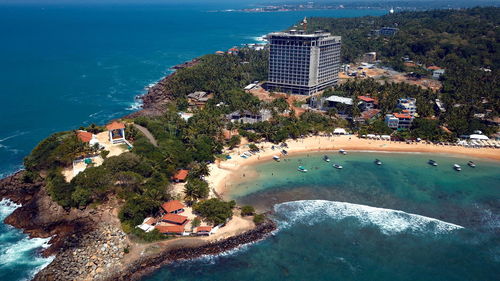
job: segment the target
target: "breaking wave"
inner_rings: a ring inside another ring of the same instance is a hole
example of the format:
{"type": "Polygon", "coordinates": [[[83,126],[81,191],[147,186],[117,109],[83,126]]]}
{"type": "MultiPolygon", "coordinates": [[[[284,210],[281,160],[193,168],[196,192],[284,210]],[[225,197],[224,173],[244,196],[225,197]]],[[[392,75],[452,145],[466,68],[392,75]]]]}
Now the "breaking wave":
{"type": "Polygon", "coordinates": [[[280,221],[280,228],[286,228],[298,223],[304,223],[309,225],[313,225],[328,220],[342,220],[348,218],[355,218],[363,226],[376,225],[385,234],[395,234],[403,232],[424,233],[443,234],[464,228],[458,225],[423,216],[390,209],[379,208],[363,205],[341,202],[321,200],[303,200],[299,201],[287,202],[275,205],[274,209],[280,221]]]}
{"type": "MultiPolygon", "coordinates": [[[[50,246],[49,242],[50,238],[30,238],[19,230],[9,225],[1,224],[0,227],[0,280],[31,280],[37,272],[41,270],[53,261],[55,257],[43,258],[37,254],[39,250],[50,246]],[[11,275],[7,276],[10,272],[16,272],[14,277],[11,275]]],[[[22,206],[6,199],[0,200],[0,223],[15,210],[22,206]]]]}

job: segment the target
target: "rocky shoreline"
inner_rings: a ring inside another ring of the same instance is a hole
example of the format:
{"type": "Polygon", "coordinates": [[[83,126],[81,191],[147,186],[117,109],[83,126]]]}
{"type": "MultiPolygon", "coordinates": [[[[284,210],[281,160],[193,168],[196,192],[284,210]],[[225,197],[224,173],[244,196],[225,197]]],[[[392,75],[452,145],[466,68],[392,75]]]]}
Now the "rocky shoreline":
{"type": "Polygon", "coordinates": [[[144,276],[152,273],[162,266],[172,263],[176,261],[193,259],[208,255],[216,255],[239,247],[243,245],[256,242],[266,238],[274,231],[277,229],[276,223],[269,219],[259,225],[254,229],[239,235],[235,236],[219,241],[196,247],[179,248],[170,250],[166,250],[155,256],[145,257],[138,260],[124,271],[112,276],[109,280],[138,280],[144,276]]]}
{"type": "Polygon", "coordinates": [[[207,255],[215,255],[238,247],[242,245],[255,242],[265,238],[276,229],[276,224],[272,220],[268,220],[253,229],[238,235],[214,242],[204,241],[200,238],[194,238],[196,243],[184,243],[184,238],[179,239],[175,247],[162,246],[161,242],[155,244],[159,251],[142,255],[138,258],[128,258],[127,253],[129,247],[134,244],[125,233],[121,230],[120,223],[116,215],[119,202],[112,200],[95,208],[87,208],[83,210],[73,209],[66,210],[53,201],[47,193],[42,180],[30,183],[25,182],[24,171],[20,171],[6,178],[0,180],[0,200],[5,198],[22,205],[5,219],[5,223],[21,229],[31,237],[50,238],[49,247],[41,252],[44,257],[55,256],[54,260],[46,267],[36,274],[33,280],[41,281],[78,280],[137,280],[145,275],[150,274],[162,266],[178,260],[185,260],[207,255]]]}
{"type": "MultiPolygon", "coordinates": [[[[129,118],[134,118],[140,116],[159,116],[165,112],[165,105],[172,101],[172,94],[167,87],[170,81],[176,74],[176,72],[173,72],[162,79],[154,85],[149,88],[147,93],[143,95],[138,97],[138,99],[142,100],[142,109],[136,112],[130,114],[125,117],[129,118]]],[[[199,58],[196,58],[189,61],[173,66],[172,69],[179,70],[185,68],[193,67],[199,63],[199,58]]]]}

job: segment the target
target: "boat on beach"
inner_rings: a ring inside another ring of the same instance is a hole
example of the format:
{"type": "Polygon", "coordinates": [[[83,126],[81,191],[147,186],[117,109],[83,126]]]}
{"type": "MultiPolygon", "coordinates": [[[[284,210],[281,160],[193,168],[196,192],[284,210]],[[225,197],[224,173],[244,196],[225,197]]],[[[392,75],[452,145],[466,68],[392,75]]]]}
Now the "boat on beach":
{"type": "Polygon", "coordinates": [[[274,155],[273,157],[273,161],[274,160],[278,162],[280,162],[280,157],[276,155],[274,155]]]}
{"type": "Polygon", "coordinates": [[[472,161],[470,161],[466,164],[469,166],[473,168],[477,167],[476,166],[476,164],[472,161]]]}
{"type": "Polygon", "coordinates": [[[377,165],[382,165],[382,161],[378,160],[380,159],[375,159],[374,163],[377,165]]]}
{"type": "Polygon", "coordinates": [[[436,161],[432,160],[429,160],[428,163],[429,164],[433,166],[437,166],[438,165],[436,161]]]}
{"type": "Polygon", "coordinates": [[[289,153],[287,151],[283,149],[281,152],[283,155],[287,155],[289,153]]]}
{"type": "Polygon", "coordinates": [[[346,155],[347,153],[344,149],[340,149],[339,152],[341,154],[346,155]]]}
{"type": "Polygon", "coordinates": [[[299,166],[298,169],[298,171],[303,172],[307,172],[308,170],[303,166],[299,166]]]}
{"type": "Polygon", "coordinates": [[[454,169],[457,171],[461,171],[461,166],[457,164],[454,164],[453,166],[453,170],[454,169]]]}
{"type": "Polygon", "coordinates": [[[337,164],[333,164],[333,167],[337,169],[342,169],[343,167],[341,165],[337,164]]]}
{"type": "Polygon", "coordinates": [[[323,158],[324,161],[329,162],[330,162],[330,158],[326,155],[324,155],[323,158]]]}

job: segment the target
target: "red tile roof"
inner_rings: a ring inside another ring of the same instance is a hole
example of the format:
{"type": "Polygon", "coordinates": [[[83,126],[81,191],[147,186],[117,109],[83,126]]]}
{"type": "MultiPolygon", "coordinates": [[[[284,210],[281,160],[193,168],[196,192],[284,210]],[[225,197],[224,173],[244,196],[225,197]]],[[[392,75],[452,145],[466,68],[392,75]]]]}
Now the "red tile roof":
{"type": "Polygon", "coordinates": [[[372,118],[381,111],[378,109],[372,109],[361,113],[361,117],[366,120],[368,120],[372,118]]]}
{"type": "Polygon", "coordinates": [[[185,208],[184,207],[184,206],[180,201],[176,200],[173,200],[166,202],[162,204],[162,208],[168,213],[173,212],[177,210],[185,208]]]}
{"type": "Polygon", "coordinates": [[[92,138],[93,134],[89,132],[83,131],[78,131],[77,133],[77,137],[83,142],[90,142],[90,141],[92,138]]]}
{"type": "Polygon", "coordinates": [[[153,225],[154,224],[157,222],[155,218],[148,218],[150,219],[146,220],[145,224],[153,225]]]}
{"type": "Polygon", "coordinates": [[[172,226],[158,225],[154,227],[159,230],[160,233],[171,233],[182,234],[184,231],[184,226],[181,225],[177,226],[172,226]]]}
{"type": "Polygon", "coordinates": [[[406,114],[395,113],[393,114],[396,118],[401,119],[410,119],[411,117],[410,115],[406,114]]]}
{"type": "Polygon", "coordinates": [[[359,99],[366,102],[374,102],[375,100],[375,99],[365,96],[358,96],[359,99]]]}
{"type": "Polygon", "coordinates": [[[186,170],[182,169],[178,171],[177,172],[173,177],[173,180],[176,181],[185,181],[188,175],[189,171],[190,170],[186,170]]]}
{"type": "Polygon", "coordinates": [[[209,232],[213,229],[212,228],[211,226],[200,226],[196,228],[195,231],[196,232],[209,232]]]}
{"type": "Polygon", "coordinates": [[[121,129],[125,128],[125,124],[120,122],[115,121],[110,124],[106,125],[107,130],[112,130],[121,129]]]}
{"type": "Polygon", "coordinates": [[[440,67],[436,66],[431,66],[427,67],[427,69],[432,70],[437,70],[442,69],[440,67]]]}
{"type": "Polygon", "coordinates": [[[168,213],[170,214],[165,214],[162,218],[163,221],[169,222],[177,224],[183,224],[187,222],[187,219],[188,217],[175,214],[174,214],[168,213]]]}

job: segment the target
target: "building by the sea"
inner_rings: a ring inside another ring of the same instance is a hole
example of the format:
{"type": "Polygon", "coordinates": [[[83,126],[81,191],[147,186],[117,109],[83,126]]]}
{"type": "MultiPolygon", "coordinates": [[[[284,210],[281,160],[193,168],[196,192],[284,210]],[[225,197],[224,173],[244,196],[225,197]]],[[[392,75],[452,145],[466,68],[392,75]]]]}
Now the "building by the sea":
{"type": "Polygon", "coordinates": [[[307,34],[302,31],[292,30],[288,32],[280,32],[272,33],[267,36],[270,47],[268,81],[265,86],[269,91],[278,91],[293,94],[310,95],[331,86],[337,84],[340,65],[341,36],[333,36],[329,33],[319,31],[312,34],[307,34]]]}

